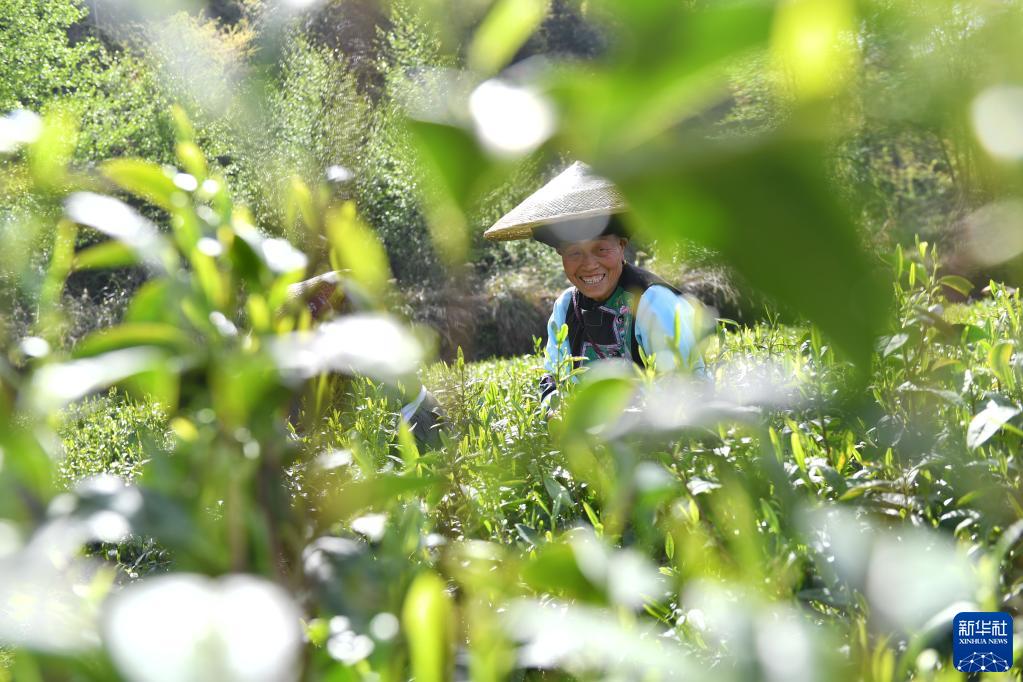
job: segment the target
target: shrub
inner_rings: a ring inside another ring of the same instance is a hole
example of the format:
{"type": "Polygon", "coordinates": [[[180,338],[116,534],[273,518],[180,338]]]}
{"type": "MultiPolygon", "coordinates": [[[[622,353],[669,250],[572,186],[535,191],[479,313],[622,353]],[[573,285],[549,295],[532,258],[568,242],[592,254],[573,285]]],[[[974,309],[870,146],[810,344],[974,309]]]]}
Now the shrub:
{"type": "Polygon", "coordinates": [[[240,198],[251,206],[260,225],[271,232],[286,235],[300,245],[306,240],[302,226],[287,224],[286,196],[293,176],[297,176],[312,188],[324,184],[327,169],[333,165],[354,170],[369,135],[369,101],[357,91],[354,78],[339,55],[294,35],[288,42],[282,57],[279,76],[270,83],[264,115],[268,130],[244,138],[230,169],[240,198]]]}
{"type": "Polygon", "coordinates": [[[151,401],[134,399],[112,388],[106,395],[89,398],[73,405],[61,415],[59,434],[65,454],[59,468],[59,478],[66,485],[98,474],[109,473],[130,481],[136,477],[153,452],[168,452],[171,444],[167,427],[167,417],[159,406],[151,401]]]}
{"type": "Polygon", "coordinates": [[[170,114],[171,100],[161,85],[149,63],[130,52],[98,54],[93,66],[97,69],[89,88],[57,103],[75,115],[81,122],[75,161],[82,164],[115,157],[136,157],[166,163],[173,159],[174,132],[170,114]]]}
{"type": "Polygon", "coordinates": [[[80,0],[0,0],[0,64],[4,65],[0,78],[0,112],[23,108],[39,111],[53,99],[90,86],[95,75],[95,59],[100,45],[94,40],[85,40],[74,45],[69,43],[67,32],[70,27],[84,18],[87,13],[80,0]]]}

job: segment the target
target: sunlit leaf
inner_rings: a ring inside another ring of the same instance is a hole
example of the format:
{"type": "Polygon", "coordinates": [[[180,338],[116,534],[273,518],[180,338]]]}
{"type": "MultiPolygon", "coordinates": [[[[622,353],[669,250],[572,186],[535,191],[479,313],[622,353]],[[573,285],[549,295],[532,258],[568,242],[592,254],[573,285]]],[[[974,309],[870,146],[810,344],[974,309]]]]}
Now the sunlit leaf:
{"type": "Polygon", "coordinates": [[[963,296],[968,296],[974,287],[973,283],[969,280],[961,276],[955,275],[947,275],[939,278],[938,283],[944,286],[949,287],[963,296]]]}
{"type": "Polygon", "coordinates": [[[1011,383],[1014,375],[1011,363],[1012,356],[1016,345],[1010,341],[1000,341],[993,345],[989,351],[987,360],[989,365],[1000,381],[1011,383]]]}
{"type": "Polygon", "coordinates": [[[481,178],[485,178],[490,165],[473,134],[457,126],[425,121],[413,121],[409,124],[423,161],[430,174],[428,187],[432,193],[430,209],[431,234],[437,245],[451,262],[463,261],[469,248],[465,212],[481,192],[481,178]]]}
{"type": "Polygon", "coordinates": [[[656,631],[642,625],[627,626],[611,612],[595,608],[551,602],[543,604],[524,600],[511,603],[503,617],[511,635],[523,644],[519,654],[522,667],[561,668],[577,674],[602,673],[601,677],[620,679],[644,679],[650,675],[666,679],[693,679],[701,677],[680,646],[671,640],[659,637],[656,631]]]}
{"type": "Polygon", "coordinates": [[[564,421],[563,432],[566,436],[581,436],[591,434],[598,434],[620,418],[635,390],[635,385],[631,380],[621,377],[611,377],[593,381],[579,388],[574,399],[567,408],[564,421]]]}
{"type": "Polygon", "coordinates": [[[227,424],[237,428],[243,427],[260,409],[270,405],[280,405],[288,400],[288,392],[280,390],[280,377],[273,365],[264,355],[254,357],[236,353],[228,353],[219,357],[210,372],[210,388],[211,398],[218,408],[218,418],[227,424]]]}
{"type": "Polygon", "coordinates": [[[1023,518],[1013,523],[1010,527],[1005,529],[994,548],[994,556],[1000,559],[1004,559],[1016,547],[1023,535],[1023,518]]]}
{"type": "Polygon", "coordinates": [[[80,224],[88,226],[122,242],[133,249],[146,263],[159,268],[165,268],[172,263],[173,253],[169,244],[153,224],[129,206],[114,198],[88,192],[79,192],[70,196],[65,205],[65,212],[70,219],[80,224]]]}
{"type": "Polygon", "coordinates": [[[541,546],[543,543],[541,536],[537,533],[535,529],[522,523],[515,524],[515,529],[519,537],[530,546],[537,547],[541,546]]]}
{"type": "Polygon", "coordinates": [[[108,588],[110,575],[102,573],[98,566],[77,556],[87,538],[80,528],[60,520],[44,525],[32,538],[26,547],[7,552],[0,559],[0,600],[5,606],[0,612],[0,640],[7,646],[17,646],[46,653],[67,654],[86,652],[99,644],[97,604],[90,602],[86,590],[95,580],[97,585],[104,581],[108,588]]]}
{"type": "Polygon", "coordinates": [[[365,509],[382,509],[400,497],[414,493],[421,493],[438,485],[439,481],[431,477],[383,475],[379,475],[369,479],[350,482],[335,494],[324,501],[319,517],[319,522],[326,527],[338,520],[344,520],[365,509]]]}
{"type": "Polygon", "coordinates": [[[398,446],[403,460],[407,469],[414,469],[420,458],[420,453],[419,448],[406,422],[403,419],[399,425],[398,436],[398,446]]]}
{"type": "MultiPolygon", "coordinates": [[[[548,474],[543,477],[544,485],[556,507],[554,508],[564,508],[574,506],[574,503],[566,488],[559,482],[548,474]]],[[[554,512],[555,517],[558,512],[554,512]]]]}
{"type": "Polygon", "coordinates": [[[30,144],[37,140],[43,129],[43,123],[41,118],[33,112],[25,110],[15,110],[4,115],[0,120],[0,153],[12,153],[23,145],[30,144]]]}
{"type": "Polygon", "coordinates": [[[964,325],[961,338],[963,343],[975,343],[984,340],[989,340],[991,337],[987,330],[976,325],[968,324],[964,325]]]}
{"type": "Polygon", "coordinates": [[[222,680],[226,682],[263,682],[297,680],[301,647],[300,613],[289,595],[277,585],[255,576],[231,575],[215,581],[202,575],[174,574],[152,578],[128,586],[108,601],[103,626],[104,640],[117,668],[130,682],[155,682],[167,680],[222,680]]]}
{"type": "Polygon", "coordinates": [[[992,437],[1007,423],[1021,412],[1019,408],[1012,406],[1002,406],[993,401],[989,401],[985,408],[971,419],[967,432],[967,444],[971,449],[979,447],[985,443],[992,437]]]}
{"type": "Polygon", "coordinates": [[[278,238],[266,238],[257,231],[253,226],[243,223],[238,223],[235,227],[237,236],[241,238],[235,242],[247,244],[252,253],[262,261],[270,271],[280,274],[287,274],[303,270],[309,261],[306,256],[284,239],[278,238]]]}
{"type": "Polygon", "coordinates": [[[793,455],[798,467],[805,473],[807,471],[806,460],[806,456],[802,444],[802,440],[798,429],[793,429],[791,436],[791,443],[793,455]]]}
{"type": "Polygon", "coordinates": [[[308,185],[298,176],[293,176],[290,180],[285,202],[286,219],[289,226],[296,226],[296,220],[301,217],[307,230],[317,230],[319,224],[317,212],[314,204],[312,192],[308,185]]]}
{"type": "Polygon", "coordinates": [[[100,172],[121,188],[166,210],[171,210],[175,204],[175,196],[182,192],[174,183],[173,177],[157,164],[139,159],[111,159],[100,165],[100,172]]]}
{"type": "Polygon", "coordinates": [[[360,374],[388,381],[396,381],[414,374],[423,359],[423,350],[408,330],[387,316],[362,314],[349,316],[321,325],[311,332],[297,332],[275,339],[272,344],[272,353],[280,370],[286,377],[307,378],[326,372],[338,372],[348,374],[360,374]]]}
{"type": "Polygon", "coordinates": [[[39,187],[55,189],[64,181],[66,167],[70,162],[77,143],[78,125],[72,113],[56,108],[45,115],[42,130],[30,146],[28,154],[29,166],[39,187]]]}
{"type": "Polygon", "coordinates": [[[498,0],[477,30],[468,49],[468,61],[471,68],[487,74],[494,73],[506,64],[529,37],[539,26],[548,9],[548,0],[498,0]]]}
{"type": "Polygon", "coordinates": [[[180,140],[189,142],[194,141],[195,133],[194,127],[189,118],[185,110],[179,105],[175,104],[171,108],[170,112],[174,123],[176,138],[180,140]]]}
{"type": "Polygon", "coordinates": [[[133,347],[128,349],[112,351],[96,357],[46,365],[35,372],[24,396],[28,404],[39,413],[48,413],[97,390],[105,388],[129,377],[146,371],[165,362],[166,357],[163,352],[151,347],[133,347]]]}
{"type": "Polygon", "coordinates": [[[185,171],[195,178],[197,183],[201,183],[206,177],[208,171],[205,157],[197,145],[191,142],[179,142],[175,148],[178,159],[185,171]]]}
{"type": "Polygon", "coordinates": [[[97,331],[79,342],[75,348],[75,356],[80,358],[94,356],[116,350],[141,346],[160,347],[173,351],[186,351],[193,342],[184,331],[174,325],[150,322],[135,322],[118,325],[97,331]]]}
{"type": "Polygon", "coordinates": [[[909,339],[909,334],[905,333],[899,333],[888,337],[883,349],[882,354],[883,357],[888,357],[897,352],[905,346],[909,339]]]}
{"type": "Polygon", "coordinates": [[[126,267],[139,263],[139,257],[136,251],[122,241],[110,240],[86,248],[76,253],[73,260],[73,269],[78,270],[112,268],[126,267]]]}
{"type": "MultiPolygon", "coordinates": [[[[783,375],[777,367],[764,366],[751,371],[745,370],[745,378],[741,383],[725,386],[716,386],[698,378],[668,375],[640,388],[639,397],[635,402],[642,409],[627,409],[618,421],[604,434],[610,439],[632,436],[659,436],[696,427],[711,427],[722,422],[744,422],[757,421],[763,409],[787,407],[798,403],[798,383],[795,377],[783,375]]],[[[728,365],[721,367],[728,372],[728,365]]]]}
{"type": "Polygon", "coordinates": [[[586,577],[580,570],[574,553],[569,544],[559,542],[539,545],[534,555],[522,569],[522,578],[534,589],[540,592],[581,599],[588,601],[597,601],[603,595],[586,577]]]}
{"type": "Polygon", "coordinates": [[[570,543],[580,571],[591,583],[604,591],[611,603],[638,610],[646,602],[656,601],[661,595],[665,587],[663,578],[649,560],[633,549],[616,549],[610,548],[588,531],[578,530],[572,533],[570,543]]]}
{"type": "Polygon", "coordinates": [[[947,403],[953,405],[962,406],[966,404],[961,395],[953,391],[940,389],[929,386],[920,386],[910,382],[906,382],[899,386],[897,390],[901,393],[918,393],[934,396],[947,403]]]}
{"type": "Polygon", "coordinates": [[[339,267],[349,271],[351,277],[373,295],[378,296],[384,293],[391,275],[387,254],[376,235],[356,216],[354,203],[349,202],[339,208],[329,211],[325,219],[325,228],[332,251],[337,257],[339,267]]]}
{"type": "Polygon", "coordinates": [[[602,0],[607,12],[624,28],[616,42],[615,67],[596,72],[590,67],[563,70],[553,90],[566,119],[560,132],[575,154],[595,161],[607,151],[621,151],[648,142],[686,119],[697,116],[727,98],[727,84],[722,66],[768,43],[773,15],[772,3],[755,1],[699,4],[602,0]]]}
{"type": "Polygon", "coordinates": [[[125,321],[135,323],[158,322],[172,319],[177,312],[171,305],[170,293],[171,287],[167,280],[155,279],[147,282],[137,291],[125,314],[125,321]]]}
{"type": "Polygon", "coordinates": [[[56,342],[63,325],[61,305],[61,297],[67,277],[70,272],[74,255],[74,247],[78,231],[77,226],[66,220],[62,220],[56,225],[50,261],[39,297],[39,310],[37,324],[37,333],[56,342]]]}
{"type": "Polygon", "coordinates": [[[856,28],[856,4],[850,0],[785,0],[779,3],[772,38],[772,51],[780,70],[794,87],[797,96],[806,99],[822,98],[836,93],[845,83],[852,72],[856,53],[854,39],[856,28]]]}
{"type": "Polygon", "coordinates": [[[444,582],[433,572],[425,572],[416,577],[406,595],[402,611],[402,623],[409,646],[412,675],[417,682],[443,682],[451,678],[453,659],[452,653],[455,629],[454,610],[451,597],[447,593],[444,582]]]}
{"type": "Polygon", "coordinates": [[[812,525],[821,533],[818,537],[819,547],[826,555],[819,564],[828,566],[827,573],[836,570],[838,577],[857,589],[863,590],[870,601],[871,607],[885,622],[911,631],[922,626],[930,619],[952,604],[971,600],[977,587],[977,576],[966,556],[949,537],[926,529],[902,526],[897,532],[884,532],[843,509],[833,508],[813,515],[812,525]]]}

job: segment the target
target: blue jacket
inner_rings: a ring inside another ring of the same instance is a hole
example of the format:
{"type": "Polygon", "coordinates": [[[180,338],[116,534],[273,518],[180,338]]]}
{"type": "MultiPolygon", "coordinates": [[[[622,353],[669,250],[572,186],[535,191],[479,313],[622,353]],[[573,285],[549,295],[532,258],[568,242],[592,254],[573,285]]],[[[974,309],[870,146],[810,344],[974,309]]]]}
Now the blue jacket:
{"type": "MultiPolygon", "coordinates": [[[[680,364],[686,369],[702,373],[703,363],[697,351],[697,330],[700,325],[699,312],[688,300],[669,285],[650,273],[627,264],[619,285],[637,293],[632,298],[635,303],[632,312],[634,329],[633,340],[628,354],[635,363],[640,364],[639,348],[659,372],[677,368],[680,364]],[[676,340],[676,322],[678,335],[676,340]]],[[[573,297],[578,295],[574,286],[563,292],[555,302],[547,327],[547,340],[544,365],[547,373],[541,380],[541,394],[545,401],[556,389],[555,377],[559,371],[563,374],[574,366],[567,360],[580,354],[578,336],[571,333],[573,327],[578,328],[577,307],[573,302],[573,297]],[[561,327],[567,324],[570,328],[569,337],[558,343],[557,339],[561,327]]]]}

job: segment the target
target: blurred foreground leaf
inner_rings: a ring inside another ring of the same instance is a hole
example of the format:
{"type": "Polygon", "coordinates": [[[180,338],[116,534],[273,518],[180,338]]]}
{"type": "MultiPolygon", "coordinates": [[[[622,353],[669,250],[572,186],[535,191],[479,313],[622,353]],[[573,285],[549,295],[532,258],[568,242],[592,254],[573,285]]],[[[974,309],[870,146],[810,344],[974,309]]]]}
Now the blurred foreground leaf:
{"type": "Polygon", "coordinates": [[[182,192],[175,184],[173,178],[161,167],[153,163],[138,159],[114,159],[103,163],[100,167],[101,173],[124,190],[165,210],[169,211],[174,208],[174,197],[182,192]]]}
{"type": "Polygon", "coordinates": [[[285,682],[298,679],[301,641],[300,614],[290,597],[283,589],[261,578],[243,575],[231,575],[216,581],[200,575],[176,574],[152,578],[129,586],[111,599],[106,608],[103,626],[104,639],[119,670],[130,682],[155,682],[159,680],[219,680],[223,682],[285,682]]]}
{"type": "Polygon", "coordinates": [[[478,29],[468,49],[468,61],[470,67],[485,73],[493,73],[500,69],[516,52],[545,17],[548,7],[548,0],[499,0],[494,5],[478,29]]]}
{"type": "MultiPolygon", "coordinates": [[[[505,623],[512,637],[522,643],[519,655],[521,666],[545,669],[561,668],[576,674],[597,673],[604,679],[645,679],[649,677],[664,679],[696,679],[700,677],[681,647],[673,640],[659,637],[655,630],[639,625],[628,627],[608,611],[591,607],[576,606],[554,602],[543,603],[522,600],[511,604],[505,614],[505,623]]],[[[728,679],[722,669],[716,679],[728,679]]]]}
{"type": "Polygon", "coordinates": [[[413,476],[378,475],[372,478],[348,483],[341,487],[336,493],[325,500],[318,519],[321,526],[328,527],[337,521],[350,518],[355,514],[368,508],[379,509],[391,503],[400,497],[414,493],[422,493],[439,484],[439,479],[413,476]]]}
{"type": "Polygon", "coordinates": [[[431,571],[419,575],[412,584],[405,598],[402,613],[404,631],[409,641],[412,673],[416,682],[443,682],[451,678],[453,661],[452,652],[455,631],[454,612],[451,598],[447,593],[444,581],[431,571]]]}
{"type": "Polygon", "coordinates": [[[135,346],[102,354],[94,357],[46,365],[35,372],[25,394],[29,406],[40,414],[46,414],[95,391],[106,388],[129,377],[160,368],[166,360],[166,354],[157,348],[144,346],[135,346]]]}
{"type": "Polygon", "coordinates": [[[70,196],[65,205],[66,214],[73,221],[92,228],[125,244],[138,254],[139,258],[154,267],[169,270],[175,265],[175,256],[172,248],[167,239],[160,234],[156,226],[128,205],[114,198],[89,192],[78,192],[70,196]]]}
{"type": "Polygon", "coordinates": [[[815,323],[863,370],[868,369],[875,339],[887,323],[891,297],[890,288],[865,252],[851,220],[826,180],[825,165],[816,146],[790,143],[735,149],[708,150],[709,155],[687,163],[687,154],[681,149],[636,158],[636,173],[621,179],[621,186],[631,204],[641,231],[649,237],[696,241],[720,252],[749,283],[815,323]]]}
{"type": "Polygon", "coordinates": [[[89,357],[112,351],[140,346],[149,346],[165,348],[171,351],[186,352],[192,343],[190,337],[181,329],[173,325],[151,322],[141,322],[137,323],[127,323],[100,330],[87,337],[75,346],[75,357],[89,357]]]}
{"type": "Polygon", "coordinates": [[[348,374],[362,374],[381,380],[394,382],[412,375],[418,368],[424,356],[422,348],[408,330],[389,317],[381,315],[351,315],[320,326],[310,332],[298,332],[273,339],[272,353],[281,372],[288,378],[305,379],[326,372],[338,372],[348,374]]]}

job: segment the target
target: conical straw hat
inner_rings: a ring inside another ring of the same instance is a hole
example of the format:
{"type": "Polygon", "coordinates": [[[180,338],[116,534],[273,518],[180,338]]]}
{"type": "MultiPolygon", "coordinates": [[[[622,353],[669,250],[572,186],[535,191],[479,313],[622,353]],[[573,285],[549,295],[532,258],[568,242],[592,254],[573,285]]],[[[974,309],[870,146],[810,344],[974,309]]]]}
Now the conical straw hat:
{"type": "Polygon", "coordinates": [[[592,173],[588,166],[580,162],[576,162],[526,199],[498,221],[483,234],[487,239],[497,241],[531,238],[534,227],[602,215],[609,215],[622,212],[627,208],[624,198],[610,181],[592,173]]]}

